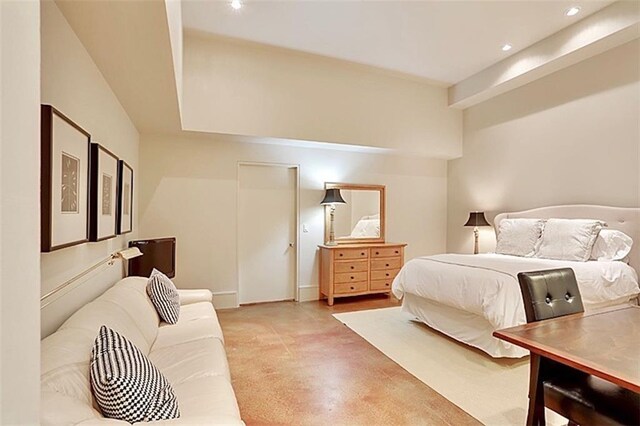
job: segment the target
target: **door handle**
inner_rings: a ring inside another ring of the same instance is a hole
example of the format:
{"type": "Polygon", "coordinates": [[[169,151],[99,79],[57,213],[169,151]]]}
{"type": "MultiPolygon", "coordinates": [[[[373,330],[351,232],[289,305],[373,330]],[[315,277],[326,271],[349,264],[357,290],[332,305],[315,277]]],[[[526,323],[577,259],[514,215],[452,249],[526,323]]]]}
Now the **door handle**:
{"type": "Polygon", "coordinates": [[[294,243],[291,242],[287,245],[291,248],[295,247],[294,246],[294,243]]]}

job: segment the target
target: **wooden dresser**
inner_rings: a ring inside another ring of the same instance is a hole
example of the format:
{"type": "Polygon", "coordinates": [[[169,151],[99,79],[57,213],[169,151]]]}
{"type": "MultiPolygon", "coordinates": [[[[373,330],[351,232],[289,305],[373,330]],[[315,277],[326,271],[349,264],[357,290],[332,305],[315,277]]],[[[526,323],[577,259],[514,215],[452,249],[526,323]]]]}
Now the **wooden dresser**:
{"type": "Polygon", "coordinates": [[[377,293],[390,293],[392,282],[404,263],[404,248],[407,244],[399,243],[380,243],[378,244],[343,244],[336,246],[320,245],[320,297],[326,296],[330,307],[334,302],[334,298],[377,293]]]}

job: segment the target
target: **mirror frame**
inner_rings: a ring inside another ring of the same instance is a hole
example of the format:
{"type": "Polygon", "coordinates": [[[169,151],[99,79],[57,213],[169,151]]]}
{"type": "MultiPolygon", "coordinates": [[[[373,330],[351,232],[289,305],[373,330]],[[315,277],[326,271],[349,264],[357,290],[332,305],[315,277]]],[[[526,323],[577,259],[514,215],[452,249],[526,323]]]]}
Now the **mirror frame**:
{"type": "MultiPolygon", "coordinates": [[[[380,236],[377,238],[345,238],[335,239],[336,244],[377,244],[385,242],[386,214],[385,213],[386,204],[385,193],[386,188],[385,185],[361,184],[326,182],[325,185],[325,190],[336,188],[342,190],[358,190],[379,191],[380,195],[380,236]]],[[[324,242],[329,241],[330,225],[330,210],[329,206],[325,206],[325,223],[324,242]]]]}

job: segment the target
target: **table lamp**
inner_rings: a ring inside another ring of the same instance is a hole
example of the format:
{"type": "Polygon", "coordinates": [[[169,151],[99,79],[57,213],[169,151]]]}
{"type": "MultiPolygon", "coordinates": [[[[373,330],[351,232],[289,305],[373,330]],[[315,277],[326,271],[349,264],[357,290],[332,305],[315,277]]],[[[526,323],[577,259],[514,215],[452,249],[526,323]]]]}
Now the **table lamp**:
{"type": "Polygon", "coordinates": [[[490,226],[485,217],[483,212],[470,212],[469,218],[467,222],[466,222],[464,226],[474,226],[474,254],[478,254],[479,250],[478,245],[478,239],[479,235],[478,226],[490,226]]]}
{"type": "Polygon", "coordinates": [[[334,220],[335,204],[346,204],[345,200],[342,197],[338,188],[332,188],[330,189],[326,189],[325,197],[320,204],[330,207],[330,225],[329,240],[325,244],[328,246],[334,246],[338,244],[335,242],[334,227],[334,220]]]}

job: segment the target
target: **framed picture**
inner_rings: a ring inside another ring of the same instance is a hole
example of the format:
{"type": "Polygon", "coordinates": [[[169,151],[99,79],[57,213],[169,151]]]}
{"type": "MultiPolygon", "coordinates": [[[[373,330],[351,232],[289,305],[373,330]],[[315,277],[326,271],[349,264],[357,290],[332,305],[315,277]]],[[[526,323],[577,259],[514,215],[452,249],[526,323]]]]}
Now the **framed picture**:
{"type": "Polygon", "coordinates": [[[91,136],[78,125],[50,105],[41,105],[41,252],[48,252],[83,243],[88,241],[89,177],[89,155],[91,136]]]}
{"type": "Polygon", "coordinates": [[[118,234],[125,234],[131,232],[133,229],[133,170],[127,163],[120,159],[119,164],[118,208],[117,231],[118,234]]]}
{"type": "Polygon", "coordinates": [[[100,145],[96,143],[91,143],[90,166],[90,205],[89,214],[90,230],[89,235],[90,241],[100,241],[115,237],[117,229],[117,197],[119,169],[119,161],[116,156],[100,145]]]}

